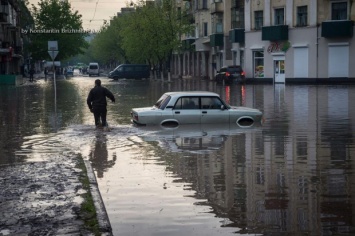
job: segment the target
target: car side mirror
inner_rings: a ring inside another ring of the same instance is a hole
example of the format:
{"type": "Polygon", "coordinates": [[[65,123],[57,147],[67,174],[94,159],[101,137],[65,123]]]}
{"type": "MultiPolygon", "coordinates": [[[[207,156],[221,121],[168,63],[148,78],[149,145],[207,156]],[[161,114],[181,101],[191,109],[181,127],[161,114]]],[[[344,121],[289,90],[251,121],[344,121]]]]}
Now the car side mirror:
{"type": "Polygon", "coordinates": [[[223,110],[225,109],[225,106],[223,105],[221,105],[220,109],[223,110]]]}

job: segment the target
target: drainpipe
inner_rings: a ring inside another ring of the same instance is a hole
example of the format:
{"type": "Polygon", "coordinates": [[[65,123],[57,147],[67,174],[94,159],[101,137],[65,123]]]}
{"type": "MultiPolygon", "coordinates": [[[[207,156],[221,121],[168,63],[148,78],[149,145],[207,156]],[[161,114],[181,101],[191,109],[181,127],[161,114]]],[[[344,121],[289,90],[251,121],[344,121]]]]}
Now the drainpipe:
{"type": "Polygon", "coordinates": [[[317,22],[316,27],[316,32],[317,30],[316,37],[317,37],[316,40],[316,63],[317,61],[316,66],[316,80],[318,80],[318,70],[319,58],[319,54],[318,56],[319,52],[319,25],[317,22]]]}

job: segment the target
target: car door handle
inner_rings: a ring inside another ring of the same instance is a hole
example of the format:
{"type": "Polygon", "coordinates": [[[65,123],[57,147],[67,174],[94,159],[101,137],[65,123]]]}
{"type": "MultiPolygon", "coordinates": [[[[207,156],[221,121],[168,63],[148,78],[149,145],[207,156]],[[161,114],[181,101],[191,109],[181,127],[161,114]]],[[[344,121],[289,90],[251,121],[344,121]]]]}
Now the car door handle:
{"type": "Polygon", "coordinates": [[[175,114],[180,114],[180,111],[176,111],[175,114]]]}
{"type": "Polygon", "coordinates": [[[202,111],[203,114],[207,114],[207,111],[202,111]]]}

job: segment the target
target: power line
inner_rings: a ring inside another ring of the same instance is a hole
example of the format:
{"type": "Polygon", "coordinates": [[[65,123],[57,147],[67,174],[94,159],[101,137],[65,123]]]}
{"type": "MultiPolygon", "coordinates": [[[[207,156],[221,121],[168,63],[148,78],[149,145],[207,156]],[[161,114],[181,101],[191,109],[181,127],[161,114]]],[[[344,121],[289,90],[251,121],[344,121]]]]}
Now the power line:
{"type": "Polygon", "coordinates": [[[94,20],[96,13],[97,6],[99,2],[99,0],[97,0],[95,8],[94,13],[92,20],[90,20],[90,23],[93,19],[94,20]]]}

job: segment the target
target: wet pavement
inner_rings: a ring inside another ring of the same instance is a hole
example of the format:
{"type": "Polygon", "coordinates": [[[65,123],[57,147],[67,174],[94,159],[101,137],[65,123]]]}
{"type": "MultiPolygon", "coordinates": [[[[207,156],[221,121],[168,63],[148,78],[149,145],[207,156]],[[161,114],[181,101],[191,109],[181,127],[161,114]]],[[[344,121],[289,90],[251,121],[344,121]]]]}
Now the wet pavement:
{"type": "MultiPolygon", "coordinates": [[[[80,175],[85,175],[82,170],[77,167],[78,159],[72,154],[65,156],[57,156],[50,161],[26,163],[11,165],[4,165],[0,166],[0,235],[31,235],[35,236],[42,235],[94,235],[85,224],[84,219],[85,217],[81,211],[81,205],[83,201],[82,194],[86,192],[82,184],[79,179],[80,175]]],[[[98,189],[96,180],[91,168],[90,163],[86,162],[87,166],[92,196],[96,206],[99,225],[100,235],[112,235],[112,230],[98,189]]]]}

